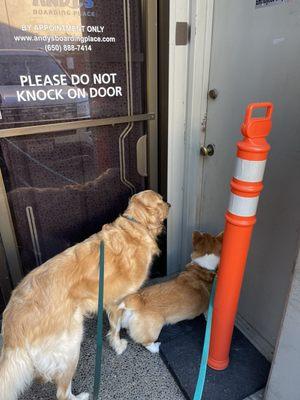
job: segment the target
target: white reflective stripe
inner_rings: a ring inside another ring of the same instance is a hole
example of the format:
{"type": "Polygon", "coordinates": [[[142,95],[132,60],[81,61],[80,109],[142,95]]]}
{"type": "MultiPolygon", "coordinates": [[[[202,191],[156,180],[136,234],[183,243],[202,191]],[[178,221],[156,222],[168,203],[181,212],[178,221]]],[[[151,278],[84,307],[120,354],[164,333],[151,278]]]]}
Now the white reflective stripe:
{"type": "Polygon", "coordinates": [[[228,210],[229,212],[238,216],[246,216],[244,217],[254,216],[256,213],[259,197],[260,196],[254,197],[242,197],[231,193],[228,210]]]}
{"type": "Polygon", "coordinates": [[[234,175],[235,178],[242,181],[253,182],[259,182],[263,180],[264,170],[265,170],[266,160],[254,161],[237,158],[234,175]]]}

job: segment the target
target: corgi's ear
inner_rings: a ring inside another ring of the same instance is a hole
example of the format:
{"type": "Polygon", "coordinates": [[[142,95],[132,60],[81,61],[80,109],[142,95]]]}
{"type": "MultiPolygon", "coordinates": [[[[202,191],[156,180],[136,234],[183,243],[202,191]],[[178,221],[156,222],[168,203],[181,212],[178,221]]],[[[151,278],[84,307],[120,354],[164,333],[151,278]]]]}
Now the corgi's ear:
{"type": "Polygon", "coordinates": [[[221,244],[223,241],[224,231],[222,231],[215,237],[221,244]]]}
{"type": "Polygon", "coordinates": [[[204,234],[198,231],[194,231],[192,234],[192,243],[194,249],[198,243],[199,244],[203,238],[204,234]]]}

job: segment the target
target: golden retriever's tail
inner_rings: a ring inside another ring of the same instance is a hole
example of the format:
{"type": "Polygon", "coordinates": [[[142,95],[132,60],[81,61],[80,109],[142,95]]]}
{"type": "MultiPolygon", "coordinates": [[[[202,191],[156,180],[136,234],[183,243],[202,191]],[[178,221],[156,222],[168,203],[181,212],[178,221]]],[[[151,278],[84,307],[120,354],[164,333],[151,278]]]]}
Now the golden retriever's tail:
{"type": "Polygon", "coordinates": [[[23,391],[31,382],[33,378],[33,367],[32,363],[25,350],[21,349],[3,349],[2,354],[0,358],[0,400],[17,400],[18,397],[23,391]]]}

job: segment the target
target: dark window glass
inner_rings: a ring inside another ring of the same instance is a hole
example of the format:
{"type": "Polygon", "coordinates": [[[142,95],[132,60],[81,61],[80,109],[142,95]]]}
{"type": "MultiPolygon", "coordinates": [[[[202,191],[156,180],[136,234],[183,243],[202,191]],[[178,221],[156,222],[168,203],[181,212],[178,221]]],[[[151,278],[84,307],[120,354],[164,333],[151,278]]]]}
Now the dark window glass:
{"type": "Polygon", "coordinates": [[[139,114],[144,113],[144,90],[146,86],[144,76],[144,58],[141,10],[141,0],[105,0],[88,2],[75,0],[22,0],[22,7],[14,0],[0,0],[0,128],[6,128],[82,119],[114,117],[130,113],[139,114]],[[53,78],[57,75],[65,75],[65,84],[61,86],[53,86],[57,91],[51,91],[53,78]],[[45,84],[36,86],[36,77],[45,84]],[[20,76],[31,77],[24,81],[20,76]]]}
{"type": "Polygon", "coordinates": [[[0,166],[2,171],[24,271],[27,272],[61,251],[83,240],[100,229],[103,224],[113,221],[126,207],[132,193],[145,189],[145,179],[137,173],[136,143],[143,134],[144,123],[140,122],[130,126],[125,124],[49,134],[5,138],[0,140],[0,166]]]}
{"type": "MultiPolygon", "coordinates": [[[[0,129],[73,121],[141,114],[145,112],[144,44],[142,31],[141,0],[22,0],[22,7],[17,0],[0,0],[0,129]]],[[[103,224],[112,221],[124,210],[132,193],[144,190],[147,185],[146,179],[137,172],[137,150],[138,140],[147,133],[145,123],[138,122],[60,132],[1,138],[0,143],[0,166],[4,181],[23,268],[25,273],[67,248],[100,230],[103,224]]]]}
{"type": "MultiPolygon", "coordinates": [[[[57,62],[49,55],[41,53],[41,55],[31,54],[28,52],[22,55],[18,54],[18,55],[6,51],[2,58],[0,50],[0,86],[20,85],[20,76],[27,75],[33,77],[37,75],[41,76],[41,80],[45,81],[45,76],[49,75],[53,79],[53,75],[58,75],[65,74],[65,72],[57,62]]],[[[70,86],[71,84],[70,80],[68,77],[67,81],[70,86]]],[[[46,82],[45,85],[50,84],[46,82]]],[[[28,86],[28,83],[24,84],[28,86]]]]}

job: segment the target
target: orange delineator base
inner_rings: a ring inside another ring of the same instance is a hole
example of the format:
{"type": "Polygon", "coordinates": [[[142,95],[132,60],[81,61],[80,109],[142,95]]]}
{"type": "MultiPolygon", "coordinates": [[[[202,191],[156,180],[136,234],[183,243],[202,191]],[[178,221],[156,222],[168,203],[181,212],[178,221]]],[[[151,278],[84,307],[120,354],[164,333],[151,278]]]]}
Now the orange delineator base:
{"type": "Polygon", "coordinates": [[[227,212],[225,229],[223,241],[223,247],[222,260],[219,267],[217,284],[218,288],[214,302],[214,315],[212,325],[212,331],[208,364],[212,368],[218,370],[224,370],[229,364],[228,350],[230,347],[234,324],[235,317],[247,258],[255,217],[249,217],[248,221],[242,220],[238,217],[227,212]],[[223,327],[230,327],[227,330],[223,327]],[[226,302],[222,301],[226,298],[226,302]],[[217,356],[215,359],[215,352],[217,356]]]}

